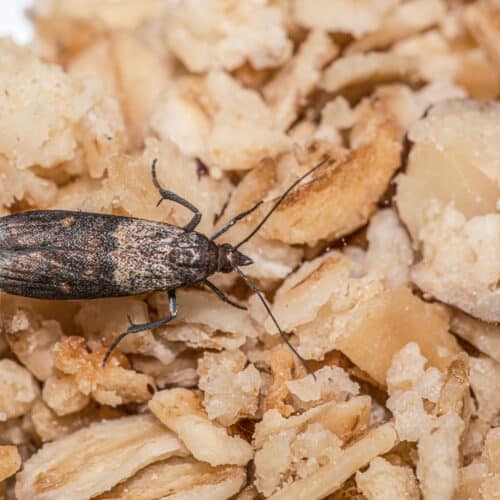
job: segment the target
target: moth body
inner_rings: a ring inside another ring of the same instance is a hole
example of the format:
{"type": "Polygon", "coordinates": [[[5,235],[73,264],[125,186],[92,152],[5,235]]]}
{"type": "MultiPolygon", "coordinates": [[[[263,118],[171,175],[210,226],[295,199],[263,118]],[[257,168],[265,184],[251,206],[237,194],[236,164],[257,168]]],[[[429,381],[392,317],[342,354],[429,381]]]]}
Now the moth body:
{"type": "Polygon", "coordinates": [[[165,223],[105,214],[71,211],[52,210],[24,212],[0,218],[0,290],[12,294],[44,299],[85,299],[135,295],[173,289],[202,281],[219,270],[224,271],[226,254],[223,246],[219,246],[202,234],[165,223]]]}

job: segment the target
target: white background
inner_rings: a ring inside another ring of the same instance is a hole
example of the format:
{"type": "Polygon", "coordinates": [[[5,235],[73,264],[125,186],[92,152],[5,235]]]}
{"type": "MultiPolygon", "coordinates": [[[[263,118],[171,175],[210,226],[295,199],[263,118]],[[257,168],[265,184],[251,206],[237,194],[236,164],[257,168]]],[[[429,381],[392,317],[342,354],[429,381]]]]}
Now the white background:
{"type": "Polygon", "coordinates": [[[24,44],[29,42],[32,37],[32,29],[30,21],[25,17],[24,12],[31,4],[31,0],[0,0],[0,37],[10,36],[18,43],[24,44]]]}

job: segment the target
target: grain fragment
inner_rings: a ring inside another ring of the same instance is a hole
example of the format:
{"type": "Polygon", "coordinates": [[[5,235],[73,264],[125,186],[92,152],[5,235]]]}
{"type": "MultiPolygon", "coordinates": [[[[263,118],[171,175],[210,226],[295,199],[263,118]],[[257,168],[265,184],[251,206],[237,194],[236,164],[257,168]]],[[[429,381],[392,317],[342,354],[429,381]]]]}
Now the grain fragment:
{"type": "Polygon", "coordinates": [[[18,451],[16,446],[0,446],[0,482],[11,476],[17,472],[21,466],[21,458],[18,451]]]}
{"type": "Polygon", "coordinates": [[[252,459],[253,453],[252,447],[242,439],[236,436],[230,436],[225,428],[210,421],[202,407],[200,399],[197,394],[189,390],[176,388],[157,392],[149,404],[151,410],[159,420],[176,433],[196,459],[207,462],[213,466],[229,464],[234,465],[245,465],[252,459]]]}
{"type": "Polygon", "coordinates": [[[61,498],[71,498],[77,500],[84,500],[106,491],[151,463],[174,456],[185,456],[187,451],[175,435],[167,430],[150,415],[138,415],[105,422],[96,423],[53,442],[45,444],[39,451],[23,464],[23,470],[16,477],[16,494],[18,498],[38,498],[42,500],[61,498]]]}

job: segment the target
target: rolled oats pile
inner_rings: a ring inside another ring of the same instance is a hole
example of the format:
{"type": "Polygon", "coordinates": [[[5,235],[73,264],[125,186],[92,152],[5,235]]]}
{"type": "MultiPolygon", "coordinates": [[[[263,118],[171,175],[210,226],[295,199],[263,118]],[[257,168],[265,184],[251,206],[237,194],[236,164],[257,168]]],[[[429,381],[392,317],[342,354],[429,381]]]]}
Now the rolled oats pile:
{"type": "Polygon", "coordinates": [[[78,301],[49,301],[0,294],[0,498],[26,500],[90,499],[249,500],[253,499],[486,500],[500,497],[500,103],[500,2],[493,0],[34,0],[30,13],[37,32],[29,48],[0,39],[0,216],[39,208],[108,213],[184,225],[191,219],[188,210],[167,200],[160,207],[150,168],[154,158],[160,183],[197,206],[204,216],[197,230],[209,236],[262,198],[264,204],[217,241],[238,244],[294,180],[325,158],[329,160],[293,192],[242,250],[254,261],[247,272],[265,294],[280,325],[314,372],[314,378],[283,342],[266,310],[235,273],[214,276],[214,283],[248,309],[238,310],[201,286],[178,290],[179,316],[170,324],[126,337],[103,368],[100,361],[112,341],[128,327],[127,315],[137,324],[164,317],[169,309],[166,294],[78,301]]]}

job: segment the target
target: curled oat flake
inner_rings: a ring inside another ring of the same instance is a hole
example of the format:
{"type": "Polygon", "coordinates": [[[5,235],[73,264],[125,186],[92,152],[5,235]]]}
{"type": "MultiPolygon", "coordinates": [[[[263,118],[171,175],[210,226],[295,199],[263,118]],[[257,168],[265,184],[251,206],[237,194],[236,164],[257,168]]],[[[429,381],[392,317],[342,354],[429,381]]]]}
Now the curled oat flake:
{"type": "Polygon", "coordinates": [[[210,421],[206,413],[202,408],[200,399],[195,392],[184,389],[177,388],[157,392],[149,404],[150,409],[159,420],[176,433],[196,459],[207,462],[213,466],[230,464],[235,465],[246,465],[253,457],[252,447],[244,440],[237,436],[231,437],[225,428],[210,421]]]}
{"type": "Polygon", "coordinates": [[[246,474],[244,468],[232,466],[212,467],[205,463],[197,461],[191,458],[172,458],[168,460],[155,463],[141,470],[132,477],[116,486],[110,491],[97,497],[98,500],[147,500],[151,498],[160,498],[180,500],[201,498],[209,500],[222,500],[231,497],[239,491],[245,482],[246,474]]]}
{"type": "Polygon", "coordinates": [[[41,400],[37,400],[33,405],[30,413],[30,417],[36,434],[43,442],[53,441],[86,427],[95,422],[103,421],[121,417],[126,415],[122,411],[108,406],[101,406],[94,402],[87,405],[82,411],[59,417],[47,406],[41,400]]]}
{"type": "Polygon", "coordinates": [[[18,498],[37,498],[44,500],[60,498],[87,499],[104,492],[151,463],[174,456],[185,456],[188,452],[179,440],[150,415],[138,415],[105,422],[96,423],[51,443],[46,444],[23,465],[23,470],[16,476],[16,494],[18,498]]]}

